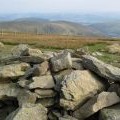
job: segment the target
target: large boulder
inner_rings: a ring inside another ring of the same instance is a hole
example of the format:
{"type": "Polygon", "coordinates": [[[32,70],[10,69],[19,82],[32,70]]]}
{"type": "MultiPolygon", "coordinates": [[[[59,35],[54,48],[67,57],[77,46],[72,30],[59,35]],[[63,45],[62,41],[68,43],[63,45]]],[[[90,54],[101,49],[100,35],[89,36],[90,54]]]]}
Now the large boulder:
{"type": "Polygon", "coordinates": [[[31,67],[30,66],[30,65],[26,63],[20,63],[18,64],[13,64],[0,67],[0,80],[9,80],[7,79],[12,80],[13,80],[18,78],[24,75],[26,70],[31,67]]]}
{"type": "Polygon", "coordinates": [[[5,120],[47,120],[47,109],[40,104],[27,104],[25,105],[21,107],[20,107],[16,110],[10,114],[9,115],[5,120]]]}
{"type": "Polygon", "coordinates": [[[115,92],[104,92],[100,93],[101,94],[95,96],[88,101],[81,107],[74,112],[74,116],[79,119],[82,120],[92,115],[102,109],[106,107],[108,107],[115,104],[120,102],[120,99],[115,92]]]}
{"type": "Polygon", "coordinates": [[[66,109],[68,109],[72,110],[81,105],[87,100],[91,97],[105,89],[105,87],[104,83],[101,82],[100,78],[96,76],[89,71],[85,70],[83,71],[78,70],[71,72],[71,74],[65,76],[63,81],[62,84],[61,93],[62,91],[62,96],[60,101],[60,105],[66,109]]]}
{"type": "Polygon", "coordinates": [[[32,81],[28,86],[29,89],[41,88],[42,89],[49,89],[54,88],[55,84],[52,76],[50,75],[44,75],[46,76],[33,77],[32,79],[33,83],[32,81]]]}
{"type": "Polygon", "coordinates": [[[57,72],[65,69],[72,68],[72,61],[70,53],[66,52],[59,54],[56,56],[51,58],[50,63],[51,61],[51,67],[53,68],[51,68],[53,72],[57,72]]]}
{"type": "Polygon", "coordinates": [[[118,105],[110,106],[112,107],[105,108],[100,111],[99,120],[120,120],[120,104],[116,104],[118,105]]]}
{"type": "Polygon", "coordinates": [[[91,70],[92,71],[96,73],[100,76],[105,78],[109,80],[118,81],[120,82],[120,69],[111,65],[105,63],[101,61],[96,58],[89,55],[84,55],[83,58],[83,64],[86,68],[91,70]]]}
{"type": "Polygon", "coordinates": [[[23,53],[25,51],[30,48],[29,47],[27,44],[20,44],[18,45],[12,48],[14,49],[11,50],[11,54],[14,56],[21,56],[23,53]]]}

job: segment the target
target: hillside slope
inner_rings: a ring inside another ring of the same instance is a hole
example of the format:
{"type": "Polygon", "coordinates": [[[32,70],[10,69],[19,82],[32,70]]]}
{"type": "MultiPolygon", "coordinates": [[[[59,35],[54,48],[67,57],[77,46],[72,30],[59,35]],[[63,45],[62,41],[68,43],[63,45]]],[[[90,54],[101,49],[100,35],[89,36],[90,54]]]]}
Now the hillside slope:
{"type": "Polygon", "coordinates": [[[7,22],[0,22],[0,30],[12,31],[17,32],[29,32],[43,34],[50,34],[67,35],[74,35],[91,36],[103,36],[103,33],[91,27],[84,25],[76,23],[63,21],[52,21],[37,19],[29,18],[31,19],[26,18],[28,19],[21,19],[13,21],[7,22]]]}
{"type": "Polygon", "coordinates": [[[90,27],[94,27],[93,28],[98,30],[109,36],[114,37],[120,37],[120,21],[115,21],[111,22],[99,23],[90,25],[90,27]]]}

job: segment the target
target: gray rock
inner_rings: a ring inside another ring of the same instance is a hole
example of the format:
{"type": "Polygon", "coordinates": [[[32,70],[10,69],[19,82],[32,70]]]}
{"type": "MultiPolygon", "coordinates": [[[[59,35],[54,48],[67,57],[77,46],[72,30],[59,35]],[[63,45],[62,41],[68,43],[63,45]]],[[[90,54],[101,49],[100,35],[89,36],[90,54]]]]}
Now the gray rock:
{"type": "Polygon", "coordinates": [[[26,49],[22,54],[22,55],[27,56],[41,56],[42,54],[42,53],[39,49],[35,49],[29,48],[30,49],[26,49]]]}
{"type": "Polygon", "coordinates": [[[27,104],[25,105],[21,107],[20,107],[9,115],[5,120],[41,120],[39,119],[43,120],[47,120],[47,109],[40,104],[27,104]]]}
{"type": "Polygon", "coordinates": [[[43,99],[38,99],[36,103],[38,104],[39,103],[43,105],[45,107],[50,107],[54,105],[55,103],[55,99],[53,98],[41,98],[43,99]]]}
{"type": "Polygon", "coordinates": [[[35,89],[35,92],[38,96],[38,98],[45,98],[54,97],[56,95],[55,91],[54,91],[50,89],[46,90],[47,89],[43,90],[45,89],[35,89]]]}
{"type": "Polygon", "coordinates": [[[41,88],[42,89],[50,89],[55,87],[55,84],[52,76],[50,75],[46,75],[44,76],[34,77],[32,78],[33,82],[31,82],[28,86],[29,89],[41,88]]]}
{"type": "Polygon", "coordinates": [[[18,45],[12,48],[14,49],[11,50],[11,54],[14,56],[22,56],[24,51],[28,50],[29,48],[30,47],[26,44],[20,44],[18,45]]]}
{"type": "Polygon", "coordinates": [[[100,111],[99,120],[120,120],[120,104],[116,104],[118,105],[110,106],[112,107],[105,108],[100,111]]]}
{"type": "Polygon", "coordinates": [[[34,104],[35,103],[37,98],[36,94],[33,93],[27,90],[22,89],[17,96],[17,101],[18,99],[19,106],[22,106],[29,103],[34,104]]]}
{"type": "Polygon", "coordinates": [[[13,80],[18,78],[24,75],[26,70],[31,67],[30,66],[30,65],[26,63],[21,63],[19,64],[13,64],[0,67],[0,78],[1,82],[3,80],[9,80],[7,79],[12,80],[13,80]]]}
{"type": "Polygon", "coordinates": [[[119,97],[120,97],[120,85],[116,83],[112,83],[114,84],[111,84],[108,90],[108,92],[116,92],[119,97]]]}
{"type": "Polygon", "coordinates": [[[64,79],[65,76],[70,74],[73,70],[71,69],[72,70],[67,69],[69,70],[64,70],[59,73],[53,75],[55,82],[55,90],[59,92],[60,92],[61,88],[61,83],[64,79]]]}
{"type": "Polygon", "coordinates": [[[13,97],[17,98],[17,96],[21,90],[19,87],[17,87],[15,83],[3,83],[5,84],[0,84],[0,99],[3,99],[7,97],[13,97]]]}
{"type": "Polygon", "coordinates": [[[34,65],[34,68],[36,68],[36,72],[35,70],[33,74],[35,76],[45,75],[49,69],[49,63],[46,61],[42,63],[37,65],[34,65]]]}
{"type": "Polygon", "coordinates": [[[70,53],[66,52],[65,53],[59,54],[56,56],[52,58],[51,57],[50,63],[51,61],[51,66],[53,71],[56,72],[66,69],[73,67],[72,66],[72,61],[70,53]]]}
{"type": "Polygon", "coordinates": [[[79,106],[81,105],[87,100],[91,97],[100,92],[104,90],[105,88],[105,87],[104,83],[102,83],[100,78],[96,76],[89,71],[85,70],[83,71],[78,70],[74,71],[70,74],[64,77],[64,79],[62,83],[62,89],[61,87],[62,97],[60,101],[60,105],[66,109],[74,110],[75,109],[79,106]]]}
{"type": "Polygon", "coordinates": [[[120,69],[111,65],[107,64],[106,64],[103,62],[94,57],[88,55],[84,55],[83,58],[83,64],[86,68],[91,70],[92,71],[96,73],[102,77],[107,78],[105,79],[116,81],[120,81],[120,69]]]}
{"type": "Polygon", "coordinates": [[[95,96],[85,103],[84,105],[74,112],[74,117],[75,117],[81,120],[82,118],[82,120],[92,115],[102,109],[106,107],[108,107],[120,102],[120,99],[115,92],[104,92],[100,93],[101,94],[95,96]]]}
{"type": "Polygon", "coordinates": [[[20,61],[33,64],[39,64],[45,61],[46,59],[44,55],[40,55],[42,56],[21,56],[19,57],[19,61],[20,61]]]}
{"type": "Polygon", "coordinates": [[[82,60],[77,58],[72,58],[72,68],[76,70],[84,70],[82,63],[82,60]]]}

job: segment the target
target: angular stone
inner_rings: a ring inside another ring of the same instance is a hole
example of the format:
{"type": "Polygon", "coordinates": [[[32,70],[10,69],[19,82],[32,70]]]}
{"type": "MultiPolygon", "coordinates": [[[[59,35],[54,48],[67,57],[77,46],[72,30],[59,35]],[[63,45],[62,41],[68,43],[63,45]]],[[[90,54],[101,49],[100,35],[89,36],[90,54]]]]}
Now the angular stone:
{"type": "Polygon", "coordinates": [[[51,61],[51,66],[52,68],[51,69],[55,72],[61,71],[62,70],[67,69],[72,67],[72,61],[70,53],[66,52],[65,53],[59,54],[56,56],[51,58],[50,63],[51,61]]]}
{"type": "Polygon", "coordinates": [[[43,105],[45,107],[50,107],[54,105],[55,103],[55,99],[53,98],[41,98],[43,99],[38,99],[36,103],[38,104],[39,103],[43,105]]]}
{"type": "Polygon", "coordinates": [[[22,56],[23,52],[29,49],[29,46],[26,44],[20,44],[14,47],[13,48],[11,51],[12,55],[15,56],[22,56]]]}
{"type": "Polygon", "coordinates": [[[21,107],[20,107],[16,110],[10,114],[9,115],[5,120],[41,120],[39,119],[43,120],[47,120],[47,109],[40,104],[27,104],[25,105],[21,107]]]}
{"type": "Polygon", "coordinates": [[[11,83],[6,83],[4,84],[0,84],[0,99],[3,99],[7,97],[16,97],[17,99],[17,96],[21,90],[20,88],[15,85],[17,84],[11,83]]]}
{"type": "Polygon", "coordinates": [[[26,50],[23,54],[24,56],[24,54],[30,56],[41,56],[42,53],[41,50],[37,49],[32,49],[30,48],[26,50]]]}
{"type": "Polygon", "coordinates": [[[84,55],[83,58],[83,64],[85,68],[86,66],[86,68],[91,70],[92,71],[96,73],[100,76],[105,78],[109,80],[118,81],[120,82],[120,69],[111,65],[105,63],[101,61],[96,58],[89,55],[84,55]]]}
{"type": "Polygon", "coordinates": [[[49,63],[46,61],[38,65],[34,65],[34,68],[36,68],[36,71],[32,74],[35,76],[45,75],[49,69],[49,63]]]}
{"type": "Polygon", "coordinates": [[[27,88],[27,85],[31,83],[31,81],[29,80],[23,79],[25,78],[20,78],[18,82],[17,83],[20,87],[25,88],[27,88]]]}
{"type": "Polygon", "coordinates": [[[68,75],[74,70],[70,69],[72,70],[66,70],[59,72],[61,73],[55,74],[53,75],[55,82],[55,90],[59,92],[61,89],[61,83],[66,75],[68,75]]]}
{"type": "Polygon", "coordinates": [[[27,90],[21,90],[17,96],[18,102],[20,107],[21,106],[22,106],[29,103],[34,104],[35,103],[37,98],[36,94],[33,93],[27,90]]]}
{"type": "Polygon", "coordinates": [[[116,83],[117,84],[114,83],[112,84],[111,84],[108,90],[108,92],[116,92],[119,97],[120,97],[120,85],[116,83]]]}
{"type": "Polygon", "coordinates": [[[29,89],[33,89],[37,88],[48,89],[54,88],[55,84],[52,76],[51,75],[47,75],[45,76],[33,77],[32,81],[33,80],[33,82],[31,82],[28,86],[29,89]]]}
{"type": "Polygon", "coordinates": [[[75,58],[73,59],[72,57],[72,68],[76,70],[84,70],[82,63],[82,60],[77,58],[75,58]]]}
{"type": "Polygon", "coordinates": [[[20,61],[33,64],[39,64],[45,61],[47,59],[42,55],[40,56],[21,56],[19,57],[19,61],[20,61]]]}
{"type": "Polygon", "coordinates": [[[99,120],[120,120],[120,104],[116,104],[118,105],[110,106],[112,107],[105,108],[100,111],[99,120]]]}
{"type": "Polygon", "coordinates": [[[66,109],[74,110],[77,107],[81,105],[87,100],[91,97],[100,92],[104,90],[105,88],[105,87],[104,83],[102,83],[100,78],[96,76],[92,73],[89,71],[85,70],[83,71],[78,70],[74,71],[70,74],[64,77],[64,79],[62,83],[62,89],[61,87],[62,97],[60,101],[60,105],[66,109]]]}
{"type": "Polygon", "coordinates": [[[30,67],[30,65],[26,63],[22,63],[18,64],[13,64],[0,67],[0,80],[9,80],[7,79],[12,80],[13,80],[18,78],[24,75],[26,70],[30,67]]]}
{"type": "Polygon", "coordinates": [[[74,112],[74,116],[79,119],[81,120],[82,118],[82,120],[92,115],[102,109],[106,107],[108,107],[120,102],[120,99],[115,92],[104,92],[100,93],[101,94],[95,96],[85,103],[84,105],[74,112]]]}
{"type": "Polygon", "coordinates": [[[50,90],[39,89],[35,89],[35,93],[37,94],[39,98],[43,98],[54,97],[56,94],[54,91],[49,89],[50,90]]]}

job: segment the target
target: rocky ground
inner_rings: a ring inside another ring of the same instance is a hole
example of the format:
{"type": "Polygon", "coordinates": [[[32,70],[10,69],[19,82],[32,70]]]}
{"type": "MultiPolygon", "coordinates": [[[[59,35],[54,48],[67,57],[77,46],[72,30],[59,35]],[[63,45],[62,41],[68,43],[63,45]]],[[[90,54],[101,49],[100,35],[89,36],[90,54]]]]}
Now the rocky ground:
{"type": "Polygon", "coordinates": [[[12,49],[9,56],[0,59],[0,116],[0,120],[120,120],[120,68],[115,67],[111,65],[105,63],[95,57],[95,55],[91,55],[85,52],[81,49],[75,51],[71,50],[63,50],[56,52],[49,52],[51,51],[44,52],[37,49],[30,48],[29,46],[24,44],[20,44],[12,49]]]}

